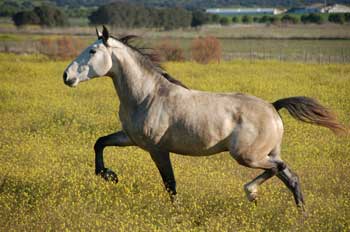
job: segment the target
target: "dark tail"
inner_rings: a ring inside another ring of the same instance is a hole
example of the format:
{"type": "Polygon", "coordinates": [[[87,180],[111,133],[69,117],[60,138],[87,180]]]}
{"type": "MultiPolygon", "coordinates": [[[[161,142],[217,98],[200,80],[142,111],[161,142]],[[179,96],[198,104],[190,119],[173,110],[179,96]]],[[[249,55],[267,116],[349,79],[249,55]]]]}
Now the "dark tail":
{"type": "Polygon", "coordinates": [[[272,103],[277,111],[285,107],[288,111],[294,118],[307,123],[315,124],[321,126],[326,127],[330,129],[337,134],[342,133],[346,133],[347,129],[342,125],[338,121],[334,113],[333,113],[328,109],[323,106],[314,99],[313,98],[305,97],[299,96],[301,97],[294,97],[281,99],[276,101],[277,102],[272,103]]]}

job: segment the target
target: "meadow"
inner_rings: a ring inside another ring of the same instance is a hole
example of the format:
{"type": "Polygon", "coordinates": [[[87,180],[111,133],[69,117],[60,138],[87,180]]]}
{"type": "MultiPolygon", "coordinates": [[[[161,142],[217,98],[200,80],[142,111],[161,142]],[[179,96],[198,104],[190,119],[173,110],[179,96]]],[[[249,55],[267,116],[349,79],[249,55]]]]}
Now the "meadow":
{"type": "MultiPolygon", "coordinates": [[[[337,137],[329,130],[296,121],[282,109],[281,114],[285,127],[282,157],[300,177],[306,202],[307,216],[300,214],[295,206],[291,193],[276,177],[261,186],[257,205],[248,202],[242,186],[262,171],[240,167],[227,152],[209,157],[187,157],[171,154],[178,188],[178,200],[175,206],[171,204],[162,184],[160,176],[149,155],[144,151],[135,147],[105,148],[105,164],[119,174],[120,183],[116,184],[106,182],[94,174],[94,158],[93,145],[98,137],[117,131],[121,127],[117,116],[119,103],[110,78],[102,78],[83,83],[74,89],[66,87],[62,80],[62,73],[69,61],[51,61],[40,55],[24,55],[0,54],[0,231],[188,231],[350,231],[350,136],[337,137]]],[[[350,126],[350,64],[306,64],[291,62],[267,61],[235,61],[202,65],[190,62],[165,64],[166,70],[193,89],[221,92],[242,92],[258,96],[271,102],[284,97],[304,95],[317,98],[325,105],[336,111],[341,121],[350,126]]]]}

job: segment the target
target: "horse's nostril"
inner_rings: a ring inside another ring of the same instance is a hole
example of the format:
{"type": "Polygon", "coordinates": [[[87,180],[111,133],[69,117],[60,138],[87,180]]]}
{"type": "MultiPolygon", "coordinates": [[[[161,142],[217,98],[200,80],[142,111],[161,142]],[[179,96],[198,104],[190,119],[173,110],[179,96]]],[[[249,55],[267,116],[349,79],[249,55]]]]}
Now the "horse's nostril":
{"type": "Polygon", "coordinates": [[[68,73],[64,72],[63,77],[64,82],[66,82],[67,78],[67,74],[68,73]]]}

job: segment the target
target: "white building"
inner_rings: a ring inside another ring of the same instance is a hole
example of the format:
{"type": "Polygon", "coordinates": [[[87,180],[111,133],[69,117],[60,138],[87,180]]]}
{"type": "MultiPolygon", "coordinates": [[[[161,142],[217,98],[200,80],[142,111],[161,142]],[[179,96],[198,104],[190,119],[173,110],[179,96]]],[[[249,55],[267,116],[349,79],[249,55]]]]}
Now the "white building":
{"type": "Polygon", "coordinates": [[[211,9],[206,9],[206,12],[210,14],[230,15],[243,15],[262,14],[269,14],[273,15],[280,14],[285,12],[286,11],[282,9],[272,8],[209,8],[211,9]]]}
{"type": "Polygon", "coordinates": [[[316,13],[350,13],[350,7],[346,6],[347,5],[334,4],[330,5],[318,4],[314,4],[303,8],[293,8],[289,10],[288,11],[287,13],[301,14],[316,13]]]}
{"type": "Polygon", "coordinates": [[[323,13],[350,13],[350,7],[349,7],[345,5],[337,4],[333,4],[335,5],[330,5],[322,8],[321,11],[323,13]]]}

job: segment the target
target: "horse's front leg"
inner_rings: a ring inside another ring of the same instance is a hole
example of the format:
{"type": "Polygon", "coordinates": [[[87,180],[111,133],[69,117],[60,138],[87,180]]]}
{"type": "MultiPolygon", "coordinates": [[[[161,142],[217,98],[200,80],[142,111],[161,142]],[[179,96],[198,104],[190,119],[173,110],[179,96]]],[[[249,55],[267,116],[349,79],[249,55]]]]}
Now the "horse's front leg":
{"type": "Polygon", "coordinates": [[[150,152],[151,157],[152,159],[155,163],[161,175],[164,185],[170,196],[172,202],[173,201],[174,203],[176,192],[176,183],[170,159],[169,152],[161,152],[157,151],[159,152],[150,152]]]}
{"type": "Polygon", "coordinates": [[[116,174],[111,170],[107,168],[105,168],[103,158],[103,151],[105,147],[110,146],[131,146],[135,144],[130,140],[130,139],[123,131],[119,131],[119,132],[105,136],[99,138],[96,142],[94,147],[95,153],[95,171],[96,175],[100,175],[106,180],[118,182],[118,179],[116,174]]]}

